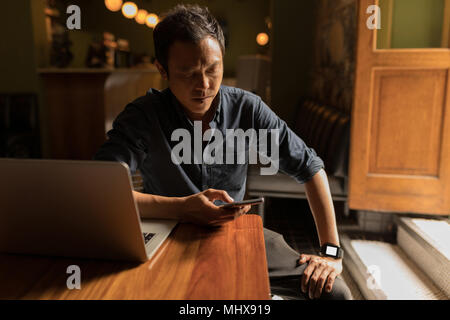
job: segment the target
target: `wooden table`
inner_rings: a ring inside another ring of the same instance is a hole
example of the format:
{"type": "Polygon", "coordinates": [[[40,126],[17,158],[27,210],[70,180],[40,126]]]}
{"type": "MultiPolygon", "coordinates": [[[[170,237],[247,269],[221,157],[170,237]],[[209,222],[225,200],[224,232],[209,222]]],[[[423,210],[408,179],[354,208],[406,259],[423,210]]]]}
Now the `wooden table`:
{"type": "Polygon", "coordinates": [[[175,299],[215,299],[219,300],[238,299],[269,299],[270,292],[261,217],[254,215],[245,215],[216,229],[187,224],[179,224],[151,259],[143,264],[135,264],[113,261],[44,257],[4,254],[0,254],[0,299],[175,299]],[[79,265],[81,272],[81,289],[68,289],[66,283],[72,273],[67,273],[68,265],[79,265]]]}

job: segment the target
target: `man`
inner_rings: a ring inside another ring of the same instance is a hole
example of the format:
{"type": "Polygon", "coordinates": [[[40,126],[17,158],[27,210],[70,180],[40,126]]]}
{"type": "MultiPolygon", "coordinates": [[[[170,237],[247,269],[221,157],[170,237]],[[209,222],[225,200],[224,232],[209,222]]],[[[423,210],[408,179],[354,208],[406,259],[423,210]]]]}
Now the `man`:
{"type": "MultiPolygon", "coordinates": [[[[301,183],[306,183],[307,196],[315,219],[321,245],[328,243],[339,246],[339,242],[332,201],[322,160],[274,114],[258,96],[240,89],[221,86],[223,76],[224,36],[218,23],[205,7],[177,5],[154,29],[154,39],[156,58],[155,64],[164,79],[168,80],[169,88],[160,92],[152,89],[144,96],[129,104],[113,123],[113,129],[107,133],[109,138],[96,154],[94,159],[122,161],[128,164],[131,171],[140,170],[144,183],[144,193],[133,191],[140,213],[143,217],[166,218],[207,225],[219,225],[247,212],[251,206],[244,206],[230,210],[216,206],[215,201],[230,202],[244,199],[245,182],[248,163],[208,163],[195,161],[186,163],[173,161],[173,150],[177,143],[173,138],[173,133],[180,127],[193,135],[199,128],[203,134],[212,128],[223,133],[231,129],[256,129],[277,130],[279,134],[279,168],[301,183]]],[[[349,292],[342,280],[335,278],[342,272],[342,259],[302,254],[297,253],[285,243],[281,235],[265,229],[265,239],[272,293],[288,298],[325,298],[344,299],[349,298],[349,292]]],[[[208,139],[200,142],[203,151],[212,141],[208,139]]]]}

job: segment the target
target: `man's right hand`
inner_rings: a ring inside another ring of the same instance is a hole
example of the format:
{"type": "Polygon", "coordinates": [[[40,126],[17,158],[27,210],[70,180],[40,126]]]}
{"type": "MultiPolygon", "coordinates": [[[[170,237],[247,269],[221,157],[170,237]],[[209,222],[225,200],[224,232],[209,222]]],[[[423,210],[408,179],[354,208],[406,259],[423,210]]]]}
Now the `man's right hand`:
{"type": "Polygon", "coordinates": [[[223,208],[219,207],[214,204],[214,200],[220,200],[227,203],[233,202],[233,200],[225,190],[208,189],[202,192],[189,196],[183,198],[184,205],[180,218],[182,222],[190,222],[203,225],[217,226],[234,219],[239,216],[244,214],[250,210],[251,206],[247,205],[235,208],[223,208]]]}

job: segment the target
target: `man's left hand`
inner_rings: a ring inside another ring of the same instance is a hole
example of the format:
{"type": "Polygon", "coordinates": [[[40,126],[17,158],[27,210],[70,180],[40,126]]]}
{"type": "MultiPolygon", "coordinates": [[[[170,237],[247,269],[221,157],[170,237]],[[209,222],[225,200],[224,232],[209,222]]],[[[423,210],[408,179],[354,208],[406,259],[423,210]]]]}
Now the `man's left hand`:
{"type": "Polygon", "coordinates": [[[342,259],[334,259],[332,258],[313,255],[301,254],[299,262],[300,264],[309,263],[303,274],[301,282],[301,289],[304,294],[308,291],[309,299],[316,299],[320,297],[324,288],[327,293],[331,292],[335,279],[342,271],[342,259]]]}

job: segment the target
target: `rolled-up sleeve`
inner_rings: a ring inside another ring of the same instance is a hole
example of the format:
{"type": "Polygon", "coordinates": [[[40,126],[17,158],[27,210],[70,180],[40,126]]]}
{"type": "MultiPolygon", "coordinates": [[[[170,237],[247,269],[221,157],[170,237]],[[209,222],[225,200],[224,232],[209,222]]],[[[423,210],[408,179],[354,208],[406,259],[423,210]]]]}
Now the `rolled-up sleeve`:
{"type": "Polygon", "coordinates": [[[279,129],[279,169],[293,178],[300,183],[304,183],[310,180],[320,169],[324,168],[324,163],[314,150],[306,145],[304,141],[293,132],[282,119],[281,119],[260,99],[256,104],[256,108],[254,114],[255,128],[260,129],[279,129]]]}
{"type": "Polygon", "coordinates": [[[145,133],[145,127],[149,125],[142,110],[137,106],[133,104],[128,104],[124,110],[120,113],[114,121],[111,130],[107,132],[107,140],[99,149],[93,157],[94,160],[113,161],[118,161],[127,163],[131,172],[135,172],[145,160],[147,153],[148,142],[145,133]]]}

